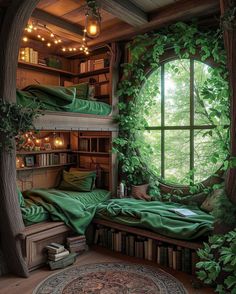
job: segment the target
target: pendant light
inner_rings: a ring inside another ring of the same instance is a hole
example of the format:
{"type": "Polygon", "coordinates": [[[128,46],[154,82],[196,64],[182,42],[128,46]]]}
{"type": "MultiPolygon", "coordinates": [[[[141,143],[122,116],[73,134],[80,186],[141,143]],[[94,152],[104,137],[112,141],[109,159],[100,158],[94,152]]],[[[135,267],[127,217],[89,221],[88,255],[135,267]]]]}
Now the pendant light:
{"type": "Polygon", "coordinates": [[[87,0],[87,7],[86,18],[85,27],[87,36],[91,38],[95,38],[99,36],[101,29],[101,18],[99,8],[96,1],[94,0],[87,0]]]}

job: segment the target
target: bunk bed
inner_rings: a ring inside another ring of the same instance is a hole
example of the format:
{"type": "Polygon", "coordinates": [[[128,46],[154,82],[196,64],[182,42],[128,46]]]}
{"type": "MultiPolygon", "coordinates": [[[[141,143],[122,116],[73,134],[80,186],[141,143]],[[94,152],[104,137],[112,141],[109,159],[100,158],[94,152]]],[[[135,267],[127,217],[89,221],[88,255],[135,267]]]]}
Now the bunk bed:
{"type": "Polygon", "coordinates": [[[55,86],[37,85],[30,85],[22,90],[17,90],[17,102],[25,107],[38,108],[49,111],[75,112],[76,113],[89,114],[105,116],[110,114],[112,109],[110,105],[106,103],[98,101],[92,100],[89,96],[89,87],[88,83],[82,83],[77,85],[68,87],[55,86]]]}

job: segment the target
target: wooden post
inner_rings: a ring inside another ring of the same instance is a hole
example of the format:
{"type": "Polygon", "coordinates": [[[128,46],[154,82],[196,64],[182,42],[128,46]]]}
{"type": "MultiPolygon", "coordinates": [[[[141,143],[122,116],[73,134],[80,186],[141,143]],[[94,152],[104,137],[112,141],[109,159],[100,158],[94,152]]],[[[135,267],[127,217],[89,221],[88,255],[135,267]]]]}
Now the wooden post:
{"type": "MultiPolygon", "coordinates": [[[[236,45],[236,26],[232,26],[231,28],[227,27],[224,27],[224,39],[225,47],[227,54],[227,62],[229,73],[230,95],[230,116],[231,120],[230,133],[230,146],[231,148],[230,153],[231,157],[236,157],[236,49],[235,51],[236,45]]],[[[236,204],[236,166],[229,169],[226,180],[226,192],[228,196],[232,203],[236,204]]],[[[231,8],[236,7],[236,0],[220,0],[221,12],[222,17],[228,9],[231,8]]]]}
{"type": "MultiPolygon", "coordinates": [[[[0,155],[0,233],[1,247],[4,259],[4,263],[6,263],[8,271],[21,276],[26,277],[28,276],[28,270],[24,259],[22,255],[20,241],[17,237],[19,233],[21,233],[24,228],[16,190],[15,149],[11,154],[3,150],[0,155]]],[[[1,15],[0,38],[0,99],[10,102],[16,102],[16,73],[19,47],[23,29],[33,10],[36,6],[39,0],[12,0],[6,9],[4,14],[1,15]]],[[[2,139],[0,133],[0,140],[2,139]]]]}

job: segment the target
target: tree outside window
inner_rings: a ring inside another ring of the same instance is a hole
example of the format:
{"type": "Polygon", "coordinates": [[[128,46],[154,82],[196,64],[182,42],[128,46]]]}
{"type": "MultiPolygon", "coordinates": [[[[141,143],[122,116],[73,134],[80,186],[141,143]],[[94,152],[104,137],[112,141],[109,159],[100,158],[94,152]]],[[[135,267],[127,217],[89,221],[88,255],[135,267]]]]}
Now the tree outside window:
{"type": "Polygon", "coordinates": [[[163,63],[159,68],[155,70],[149,75],[140,92],[140,95],[153,98],[153,102],[148,110],[145,111],[145,118],[148,124],[144,132],[140,132],[137,139],[141,140],[151,147],[151,151],[148,155],[144,150],[145,144],[140,149],[140,153],[148,164],[153,173],[162,178],[166,183],[188,185],[192,183],[199,183],[211,176],[222,166],[227,154],[228,119],[225,109],[222,109],[219,97],[215,97],[214,88],[214,78],[213,69],[208,65],[195,59],[179,59],[163,63]]]}

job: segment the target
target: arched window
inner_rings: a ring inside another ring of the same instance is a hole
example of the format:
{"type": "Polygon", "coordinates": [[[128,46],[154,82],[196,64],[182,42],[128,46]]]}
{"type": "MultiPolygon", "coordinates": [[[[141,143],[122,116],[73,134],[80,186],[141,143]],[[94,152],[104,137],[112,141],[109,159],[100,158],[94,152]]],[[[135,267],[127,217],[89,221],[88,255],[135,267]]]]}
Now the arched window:
{"type": "Polygon", "coordinates": [[[221,110],[217,98],[204,92],[206,85],[209,92],[209,84],[213,78],[212,69],[209,65],[193,59],[180,59],[169,61],[164,63],[150,74],[147,79],[141,90],[140,95],[145,95],[153,100],[152,106],[146,112],[146,118],[148,125],[145,131],[141,134],[141,138],[150,146],[152,151],[148,154],[140,148],[140,154],[144,157],[150,169],[167,183],[188,185],[192,182],[199,183],[215,173],[221,166],[226,156],[224,146],[227,141],[227,131],[224,126],[229,123],[224,116],[221,116],[221,110]]]}

